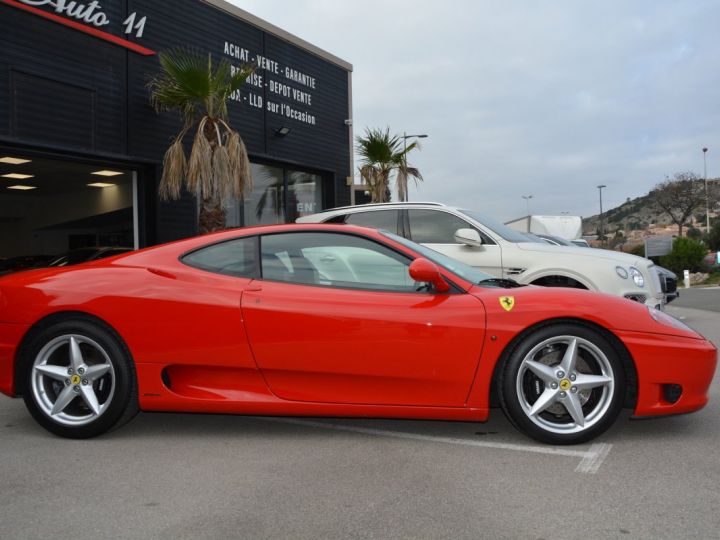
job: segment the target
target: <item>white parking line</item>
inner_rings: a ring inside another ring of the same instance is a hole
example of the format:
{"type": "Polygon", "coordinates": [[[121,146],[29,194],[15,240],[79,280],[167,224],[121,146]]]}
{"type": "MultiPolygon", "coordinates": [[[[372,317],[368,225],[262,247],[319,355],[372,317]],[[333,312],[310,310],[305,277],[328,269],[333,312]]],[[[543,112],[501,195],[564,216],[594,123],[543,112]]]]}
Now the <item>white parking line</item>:
{"type": "Polygon", "coordinates": [[[595,443],[587,450],[573,450],[563,447],[531,445],[484,441],[477,441],[469,439],[426,435],[368,428],[287,418],[257,417],[265,421],[269,421],[304,426],[395,438],[476,447],[488,448],[578,458],[582,459],[574,471],[586,474],[596,474],[607,457],[613,445],[605,443],[595,443]]]}

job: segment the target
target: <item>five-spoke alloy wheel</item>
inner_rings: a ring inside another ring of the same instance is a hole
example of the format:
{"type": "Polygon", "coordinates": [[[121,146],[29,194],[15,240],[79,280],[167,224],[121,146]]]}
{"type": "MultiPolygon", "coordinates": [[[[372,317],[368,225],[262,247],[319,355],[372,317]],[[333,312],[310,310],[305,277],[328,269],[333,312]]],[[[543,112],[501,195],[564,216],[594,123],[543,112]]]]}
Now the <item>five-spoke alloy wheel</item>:
{"type": "Polygon", "coordinates": [[[535,439],[552,444],[572,444],[584,442],[604,432],[614,421],[622,407],[625,391],[624,370],[617,353],[609,341],[598,332],[585,326],[570,324],[559,324],[542,328],[521,340],[510,355],[499,381],[502,406],[508,417],[519,429],[535,439]]]}
{"type": "Polygon", "coordinates": [[[25,384],[24,397],[27,407],[40,424],[50,431],[62,436],[76,438],[92,437],[123,423],[137,413],[137,397],[134,371],[126,348],[110,329],[101,324],[81,319],[60,321],[42,330],[31,339],[23,357],[24,380],[25,384]]]}

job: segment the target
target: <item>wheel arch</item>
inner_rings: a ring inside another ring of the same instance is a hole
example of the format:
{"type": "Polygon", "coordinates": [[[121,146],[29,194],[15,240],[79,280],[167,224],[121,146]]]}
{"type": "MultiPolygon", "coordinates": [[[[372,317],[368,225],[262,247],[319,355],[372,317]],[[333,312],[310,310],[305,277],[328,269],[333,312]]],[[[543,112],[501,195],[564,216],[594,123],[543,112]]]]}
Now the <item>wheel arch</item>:
{"type": "Polygon", "coordinates": [[[571,280],[577,283],[580,286],[572,288],[580,288],[592,291],[600,290],[595,285],[584,276],[579,275],[575,273],[571,273],[562,271],[548,271],[539,273],[527,277],[527,283],[534,285],[545,286],[553,286],[551,285],[547,285],[543,282],[555,280],[571,280]]]}
{"type": "Polygon", "coordinates": [[[566,317],[545,320],[528,327],[519,333],[508,343],[499,356],[493,369],[490,387],[490,407],[499,407],[498,385],[499,377],[506,362],[520,342],[530,334],[544,327],[561,324],[575,324],[583,326],[597,332],[607,339],[617,353],[623,365],[626,383],[626,393],[623,408],[634,408],[637,400],[637,393],[638,379],[634,361],[628,349],[614,333],[594,322],[579,318],[566,317]]]}
{"type": "Polygon", "coordinates": [[[108,322],[97,316],[81,311],[71,310],[51,313],[34,322],[22,338],[16,352],[14,363],[14,372],[15,396],[22,396],[25,389],[22,374],[21,363],[28,347],[34,337],[46,328],[56,323],[68,320],[82,320],[99,326],[111,332],[132,359],[131,351],[124,340],[120,335],[108,322]]]}

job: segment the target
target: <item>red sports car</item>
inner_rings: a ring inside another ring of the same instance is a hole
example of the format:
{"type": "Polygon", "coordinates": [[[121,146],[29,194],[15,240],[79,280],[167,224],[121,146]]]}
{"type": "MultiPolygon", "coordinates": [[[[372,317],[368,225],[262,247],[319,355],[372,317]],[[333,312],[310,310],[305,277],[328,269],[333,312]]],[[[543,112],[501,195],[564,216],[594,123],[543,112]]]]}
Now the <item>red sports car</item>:
{"type": "Polygon", "coordinates": [[[664,313],[624,299],[581,290],[533,287],[495,278],[390,233],[346,225],[283,225],[233,230],[202,236],[73,267],[30,271],[0,278],[0,391],[11,396],[22,395],[32,416],[51,432],[74,439],[94,436],[125,423],[139,410],[267,415],[384,417],[484,421],[493,405],[499,404],[515,426],[533,438],[553,444],[579,443],[597,436],[609,427],[623,407],[633,408],[636,417],[692,412],[705,406],[716,363],[716,347],[688,327],[664,313]]]}

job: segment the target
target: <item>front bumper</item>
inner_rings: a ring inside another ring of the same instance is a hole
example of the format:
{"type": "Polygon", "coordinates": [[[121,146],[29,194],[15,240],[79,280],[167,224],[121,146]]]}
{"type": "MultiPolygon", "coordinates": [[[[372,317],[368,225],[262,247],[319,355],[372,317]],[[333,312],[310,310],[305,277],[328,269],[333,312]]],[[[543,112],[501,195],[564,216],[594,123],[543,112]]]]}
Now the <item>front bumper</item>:
{"type": "Polygon", "coordinates": [[[635,362],[637,373],[637,400],[634,411],[635,416],[655,416],[693,412],[702,408],[708,403],[708,392],[717,366],[717,349],[713,344],[702,338],[697,339],[635,332],[622,332],[617,335],[624,342],[635,362]],[[681,391],[679,397],[673,396],[674,402],[669,401],[668,390],[678,385],[681,391]]]}

